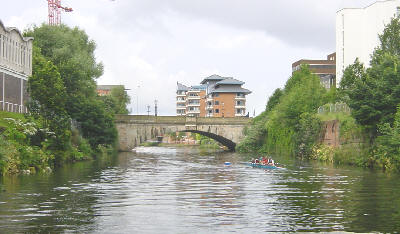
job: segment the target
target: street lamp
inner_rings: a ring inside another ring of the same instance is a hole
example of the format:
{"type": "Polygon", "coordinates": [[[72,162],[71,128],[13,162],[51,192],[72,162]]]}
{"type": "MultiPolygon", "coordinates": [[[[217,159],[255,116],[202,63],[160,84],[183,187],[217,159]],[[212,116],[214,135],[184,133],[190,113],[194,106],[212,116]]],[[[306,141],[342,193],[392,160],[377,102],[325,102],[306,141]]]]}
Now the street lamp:
{"type": "Polygon", "coordinates": [[[137,100],[136,105],[137,103],[137,110],[136,108],[137,112],[137,115],[139,115],[139,91],[140,85],[137,86],[137,90],[136,94],[137,100]]]}

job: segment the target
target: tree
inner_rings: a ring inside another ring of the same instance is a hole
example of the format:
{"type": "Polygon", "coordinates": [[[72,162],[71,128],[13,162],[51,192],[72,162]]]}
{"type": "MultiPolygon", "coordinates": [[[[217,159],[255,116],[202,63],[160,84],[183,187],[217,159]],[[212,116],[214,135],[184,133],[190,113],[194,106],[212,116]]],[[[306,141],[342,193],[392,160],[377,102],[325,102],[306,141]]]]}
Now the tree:
{"type": "MultiPolygon", "coordinates": [[[[56,133],[55,147],[59,149],[65,149],[69,138],[68,130],[70,129],[70,118],[65,109],[66,97],[66,91],[57,68],[51,61],[46,61],[44,57],[40,54],[40,48],[34,47],[33,52],[33,72],[28,81],[28,90],[30,94],[31,100],[29,104],[30,113],[35,116],[36,119],[41,119],[44,127],[47,128],[56,133]]],[[[37,142],[40,143],[42,139],[37,142]]]]}
{"type": "Polygon", "coordinates": [[[268,100],[266,107],[266,111],[270,111],[271,110],[279,103],[280,99],[283,94],[283,91],[279,88],[277,88],[272,95],[268,100]]]}
{"type": "Polygon", "coordinates": [[[118,86],[111,89],[111,97],[115,104],[115,110],[114,108],[115,114],[128,114],[129,112],[127,108],[127,106],[130,102],[131,101],[129,96],[127,94],[123,86],[118,86]]]}
{"type": "Polygon", "coordinates": [[[26,36],[31,36],[35,38],[34,45],[40,48],[41,52],[45,59],[51,61],[57,68],[61,78],[65,91],[65,110],[69,117],[78,122],[82,126],[81,130],[83,135],[86,136],[94,149],[99,144],[112,144],[115,142],[116,134],[115,126],[113,122],[113,113],[107,113],[105,110],[106,106],[98,101],[96,91],[96,79],[103,74],[103,65],[96,62],[94,51],[96,47],[94,41],[90,40],[85,32],[77,28],[70,28],[66,25],[56,26],[51,26],[43,24],[39,27],[35,27],[29,31],[25,32],[26,36]]]}
{"type": "Polygon", "coordinates": [[[398,105],[396,114],[394,122],[392,127],[389,123],[382,124],[384,125],[379,126],[379,131],[381,135],[377,137],[375,146],[377,148],[374,152],[374,157],[377,162],[385,169],[392,169],[396,168],[398,171],[400,168],[400,105],[398,105]]]}
{"type": "Polygon", "coordinates": [[[400,23],[398,18],[393,18],[391,22],[384,30],[383,34],[379,36],[380,40],[380,45],[375,50],[372,56],[371,63],[371,67],[365,70],[361,64],[356,60],[354,64],[346,68],[343,78],[340,84],[341,96],[343,100],[347,103],[352,110],[352,114],[356,121],[369,129],[375,138],[378,133],[378,126],[387,123],[392,124],[394,120],[394,116],[396,112],[396,107],[400,102],[400,35],[400,23]]]}
{"type": "Polygon", "coordinates": [[[313,115],[318,107],[325,103],[327,99],[325,88],[321,86],[319,76],[312,74],[307,65],[302,65],[301,68],[292,75],[287,82],[283,90],[277,89],[268,101],[266,109],[263,113],[255,118],[246,133],[246,138],[238,146],[238,150],[243,152],[250,151],[262,151],[270,153],[295,153],[300,152],[304,155],[309,153],[312,145],[316,140],[316,135],[312,134],[314,130],[318,131],[320,124],[313,115]],[[301,145],[305,145],[302,150],[297,150],[301,145]],[[305,138],[300,140],[298,138],[305,138]]]}

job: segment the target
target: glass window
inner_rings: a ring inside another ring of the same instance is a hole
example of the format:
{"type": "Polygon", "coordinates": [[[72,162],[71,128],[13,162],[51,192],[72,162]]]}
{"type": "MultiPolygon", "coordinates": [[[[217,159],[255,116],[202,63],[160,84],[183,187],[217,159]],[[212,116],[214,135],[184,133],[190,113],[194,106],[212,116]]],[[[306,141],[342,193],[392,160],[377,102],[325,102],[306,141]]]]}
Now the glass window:
{"type": "Polygon", "coordinates": [[[219,109],[215,109],[215,113],[219,113],[219,109]]]}
{"type": "Polygon", "coordinates": [[[215,101],[215,105],[219,105],[219,101],[215,101]]]}

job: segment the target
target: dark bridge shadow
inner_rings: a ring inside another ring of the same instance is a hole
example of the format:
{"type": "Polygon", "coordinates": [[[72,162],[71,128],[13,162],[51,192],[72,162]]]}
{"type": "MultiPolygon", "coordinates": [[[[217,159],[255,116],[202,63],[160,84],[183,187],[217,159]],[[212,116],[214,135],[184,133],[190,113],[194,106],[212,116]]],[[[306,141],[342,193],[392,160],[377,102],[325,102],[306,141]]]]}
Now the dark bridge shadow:
{"type": "Polygon", "coordinates": [[[236,143],[226,138],[219,135],[208,132],[201,131],[195,130],[184,130],[179,132],[188,132],[197,133],[206,136],[215,140],[225,146],[231,151],[235,151],[236,143]]]}

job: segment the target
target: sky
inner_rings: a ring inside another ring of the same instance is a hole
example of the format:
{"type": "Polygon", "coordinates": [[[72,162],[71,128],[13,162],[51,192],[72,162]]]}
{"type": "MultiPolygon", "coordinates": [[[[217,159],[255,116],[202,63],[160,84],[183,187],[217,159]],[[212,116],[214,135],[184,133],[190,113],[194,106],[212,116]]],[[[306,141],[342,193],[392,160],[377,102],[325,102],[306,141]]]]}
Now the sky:
{"type": "MultiPolygon", "coordinates": [[[[95,53],[97,61],[103,63],[105,68],[104,73],[96,82],[102,85],[125,85],[131,98],[130,110],[132,114],[147,114],[147,106],[150,106],[150,114],[154,114],[154,101],[158,100],[158,115],[176,115],[176,82],[189,86],[198,84],[206,77],[215,74],[234,78],[246,82],[243,86],[253,92],[247,96],[246,107],[251,116],[260,114],[264,109],[269,97],[275,89],[282,88],[291,74],[291,63],[301,59],[325,59],[328,54],[335,52],[335,19],[337,11],[343,8],[368,6],[376,0],[113,0],[62,0],[62,5],[73,8],[73,13],[62,13],[62,23],[85,30],[89,37],[96,42],[97,48],[95,53]]],[[[8,27],[16,27],[22,31],[33,26],[47,22],[47,0],[0,0],[0,20],[8,27]]]]}

